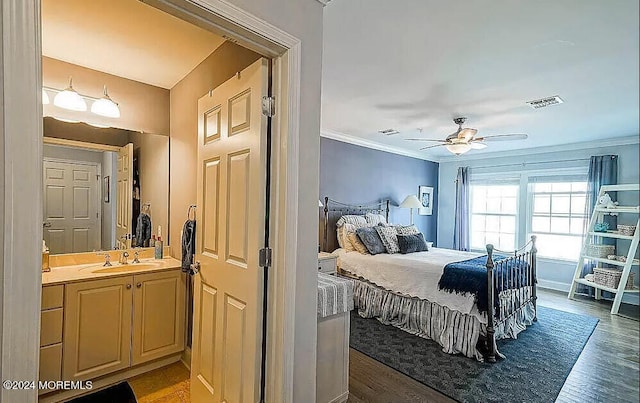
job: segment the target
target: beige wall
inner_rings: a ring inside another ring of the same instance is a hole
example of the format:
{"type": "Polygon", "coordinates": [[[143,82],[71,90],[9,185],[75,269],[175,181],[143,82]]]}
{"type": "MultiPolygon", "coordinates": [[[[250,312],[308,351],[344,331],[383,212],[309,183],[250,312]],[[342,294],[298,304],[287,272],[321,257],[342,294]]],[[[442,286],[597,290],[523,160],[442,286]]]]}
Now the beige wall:
{"type": "Polygon", "coordinates": [[[46,116],[55,116],[82,121],[86,121],[136,131],[140,131],[158,134],[168,135],[170,130],[169,95],[169,90],[101,72],[47,57],[42,57],[43,86],[59,89],[65,89],[68,85],[69,76],[73,76],[73,87],[80,94],[98,98],[102,96],[103,90],[103,85],[107,85],[109,96],[119,104],[121,115],[119,119],[106,118],[87,112],[74,112],[55,107],[51,104],[44,106],[44,112],[46,116]]]}
{"type": "Polygon", "coordinates": [[[210,90],[215,88],[258,59],[260,55],[230,42],[225,42],[191,72],[170,90],[171,127],[170,134],[171,138],[170,207],[171,215],[170,224],[171,254],[176,258],[181,258],[180,241],[180,233],[187,216],[188,205],[196,204],[197,111],[197,101],[210,90]]]}

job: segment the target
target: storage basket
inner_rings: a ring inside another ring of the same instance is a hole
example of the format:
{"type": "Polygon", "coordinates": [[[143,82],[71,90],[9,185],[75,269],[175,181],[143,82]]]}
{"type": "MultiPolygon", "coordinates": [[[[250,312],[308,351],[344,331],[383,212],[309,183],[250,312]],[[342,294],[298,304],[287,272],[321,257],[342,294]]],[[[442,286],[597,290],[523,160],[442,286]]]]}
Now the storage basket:
{"type": "Polygon", "coordinates": [[[619,234],[628,236],[632,236],[635,234],[636,226],[634,225],[626,225],[618,224],[617,227],[619,234]]]}
{"type": "MultiPolygon", "coordinates": [[[[620,270],[603,268],[599,268],[595,267],[597,268],[593,268],[594,276],[594,282],[600,285],[603,285],[612,288],[617,288],[621,279],[622,271],[620,270]]],[[[630,271],[625,289],[632,289],[634,281],[634,273],[630,271]]]]}
{"type": "Polygon", "coordinates": [[[615,245],[610,245],[588,244],[586,250],[586,256],[592,257],[606,259],[608,255],[615,255],[615,245]]]}

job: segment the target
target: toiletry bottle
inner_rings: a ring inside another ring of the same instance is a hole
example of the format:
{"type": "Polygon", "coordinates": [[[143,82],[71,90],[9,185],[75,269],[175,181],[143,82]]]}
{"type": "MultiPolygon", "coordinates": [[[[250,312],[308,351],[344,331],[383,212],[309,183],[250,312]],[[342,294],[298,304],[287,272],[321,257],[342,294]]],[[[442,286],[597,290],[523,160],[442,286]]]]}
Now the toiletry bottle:
{"type": "Polygon", "coordinates": [[[161,228],[159,225],[158,230],[158,236],[155,242],[154,248],[155,259],[163,259],[163,243],[161,237],[161,228]]]}
{"type": "Polygon", "coordinates": [[[49,256],[50,256],[49,249],[46,245],[45,241],[43,239],[42,248],[42,272],[48,272],[50,271],[49,256]]]}

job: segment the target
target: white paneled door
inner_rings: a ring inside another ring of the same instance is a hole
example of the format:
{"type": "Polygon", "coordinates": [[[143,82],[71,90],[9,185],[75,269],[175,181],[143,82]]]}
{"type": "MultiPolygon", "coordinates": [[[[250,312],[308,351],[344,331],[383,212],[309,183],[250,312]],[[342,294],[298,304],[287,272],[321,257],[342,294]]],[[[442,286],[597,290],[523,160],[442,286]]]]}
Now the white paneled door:
{"type": "Polygon", "coordinates": [[[99,179],[96,165],[48,160],[44,160],[43,169],[44,204],[43,209],[44,227],[43,236],[52,254],[82,252],[97,250],[101,248],[100,242],[99,179]]]}
{"type": "Polygon", "coordinates": [[[129,143],[118,150],[117,163],[116,198],[116,245],[118,249],[126,249],[131,247],[132,227],[132,220],[133,176],[133,144],[129,143]]]}
{"type": "Polygon", "coordinates": [[[197,240],[196,259],[201,265],[201,270],[195,276],[191,387],[192,400],[200,402],[255,402],[259,400],[262,329],[262,269],[259,265],[259,251],[264,244],[267,138],[267,119],[261,112],[261,101],[268,89],[268,60],[260,59],[198,101],[198,141],[197,240]]]}

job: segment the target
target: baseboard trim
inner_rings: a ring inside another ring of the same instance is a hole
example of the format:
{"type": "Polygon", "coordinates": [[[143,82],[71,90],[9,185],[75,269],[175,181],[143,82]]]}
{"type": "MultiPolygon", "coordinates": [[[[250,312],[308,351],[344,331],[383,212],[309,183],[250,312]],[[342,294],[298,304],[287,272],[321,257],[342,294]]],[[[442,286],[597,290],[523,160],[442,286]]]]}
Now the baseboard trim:
{"type": "Polygon", "coordinates": [[[68,390],[48,393],[39,396],[38,403],[55,403],[65,401],[95,392],[144,373],[181,361],[181,353],[179,353],[147,363],[112,374],[106,375],[98,379],[92,380],[92,390],[68,390]]]}

